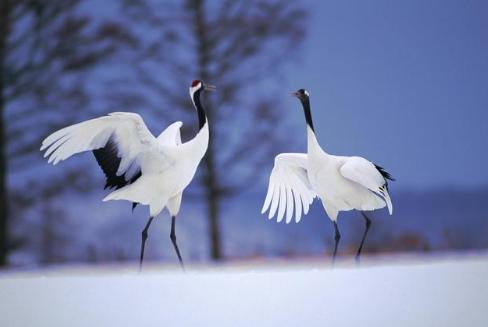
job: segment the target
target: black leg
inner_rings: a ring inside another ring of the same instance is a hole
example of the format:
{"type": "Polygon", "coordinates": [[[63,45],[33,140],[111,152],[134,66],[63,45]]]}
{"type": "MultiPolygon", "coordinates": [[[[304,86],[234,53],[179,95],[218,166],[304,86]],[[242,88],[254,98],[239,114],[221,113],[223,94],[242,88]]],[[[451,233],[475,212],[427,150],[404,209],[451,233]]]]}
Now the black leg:
{"type": "Polygon", "coordinates": [[[338,227],[337,222],[335,221],[332,223],[334,224],[335,234],[335,245],[333,255],[333,262],[335,263],[336,256],[339,242],[341,237],[338,227]]]}
{"type": "Polygon", "coordinates": [[[153,218],[154,217],[150,217],[145,227],[142,232],[141,253],[140,251],[140,270],[142,269],[142,265],[144,256],[145,243],[148,237],[148,230],[152,222],[153,218]]]}
{"type": "Polygon", "coordinates": [[[181,266],[183,270],[184,272],[185,270],[182,258],[176,241],[175,225],[175,221],[176,217],[174,216],[172,216],[172,221],[170,237],[176,252],[181,266]]]}
{"type": "Polygon", "coordinates": [[[361,212],[361,213],[365,220],[365,230],[359,247],[356,256],[356,262],[359,263],[360,259],[361,252],[366,238],[368,232],[372,222],[371,221],[366,215],[364,212],[361,212]]]}

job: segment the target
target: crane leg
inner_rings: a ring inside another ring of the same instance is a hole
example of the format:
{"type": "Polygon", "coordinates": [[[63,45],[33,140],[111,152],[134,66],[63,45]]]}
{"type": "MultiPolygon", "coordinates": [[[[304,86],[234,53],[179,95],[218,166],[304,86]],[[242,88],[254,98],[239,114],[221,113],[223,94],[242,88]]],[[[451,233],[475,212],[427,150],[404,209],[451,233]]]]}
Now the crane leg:
{"type": "Polygon", "coordinates": [[[145,244],[148,237],[148,230],[153,220],[153,217],[150,217],[145,227],[142,232],[141,253],[140,251],[140,263],[139,268],[141,271],[144,256],[145,244]]]}
{"type": "Polygon", "coordinates": [[[356,262],[359,263],[360,259],[361,252],[366,238],[368,232],[372,222],[371,221],[366,215],[365,213],[361,211],[361,213],[365,220],[365,230],[363,234],[361,242],[356,255],[356,262]]]}
{"type": "Polygon", "coordinates": [[[178,257],[181,268],[182,268],[184,272],[185,270],[182,258],[176,241],[175,224],[176,216],[172,216],[172,220],[170,237],[176,252],[178,257]]]}
{"type": "Polygon", "coordinates": [[[338,227],[337,222],[335,221],[333,222],[335,231],[335,235],[334,240],[335,238],[335,243],[333,255],[333,263],[335,263],[336,256],[339,242],[341,237],[338,227]]]}

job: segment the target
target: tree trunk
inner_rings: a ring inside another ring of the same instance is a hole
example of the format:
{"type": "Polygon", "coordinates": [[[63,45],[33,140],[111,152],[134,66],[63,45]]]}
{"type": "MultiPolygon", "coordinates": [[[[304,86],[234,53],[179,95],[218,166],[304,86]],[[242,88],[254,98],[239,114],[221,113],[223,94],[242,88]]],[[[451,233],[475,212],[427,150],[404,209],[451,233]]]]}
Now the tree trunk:
{"type": "Polygon", "coordinates": [[[7,256],[9,248],[8,221],[8,199],[7,176],[6,140],[5,122],[4,122],[6,102],[4,97],[5,95],[5,66],[7,46],[6,48],[8,29],[8,20],[10,5],[8,0],[1,0],[0,9],[0,266],[4,266],[7,265],[7,256]]]}
{"type": "MultiPolygon", "coordinates": [[[[218,178],[216,172],[216,168],[214,146],[212,135],[210,135],[209,144],[203,163],[206,173],[204,186],[206,195],[207,205],[207,213],[209,221],[209,227],[211,258],[215,260],[221,259],[222,255],[221,251],[219,217],[219,209],[220,195],[218,178]]],[[[192,0],[192,4],[195,14],[195,30],[198,50],[198,66],[199,76],[203,81],[207,81],[210,77],[208,71],[210,60],[210,50],[205,27],[207,25],[203,0],[192,0]]],[[[213,114],[213,107],[210,101],[206,101],[206,111],[211,123],[213,114]]]]}
{"type": "Polygon", "coordinates": [[[206,158],[204,162],[206,167],[207,175],[206,194],[208,209],[209,227],[210,241],[211,257],[216,260],[221,259],[222,255],[221,251],[220,238],[219,213],[219,207],[220,197],[217,182],[218,182],[215,173],[215,167],[214,160],[215,156],[213,149],[212,142],[210,141],[209,147],[207,151],[206,158]]]}

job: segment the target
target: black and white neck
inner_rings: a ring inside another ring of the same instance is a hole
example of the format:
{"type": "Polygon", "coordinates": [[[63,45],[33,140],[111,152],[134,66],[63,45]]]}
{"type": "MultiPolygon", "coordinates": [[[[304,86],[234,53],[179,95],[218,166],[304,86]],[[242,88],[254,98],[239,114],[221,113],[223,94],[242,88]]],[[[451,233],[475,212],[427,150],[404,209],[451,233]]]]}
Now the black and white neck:
{"type": "Polygon", "coordinates": [[[310,104],[310,100],[308,96],[299,99],[302,104],[303,108],[306,122],[309,128],[315,133],[311,112],[310,104]]]}
{"type": "Polygon", "coordinates": [[[200,97],[203,89],[203,83],[200,81],[194,81],[191,86],[190,89],[190,95],[193,103],[197,111],[199,123],[199,130],[200,130],[204,127],[207,122],[206,112],[205,111],[201,103],[200,97]]]}
{"type": "Polygon", "coordinates": [[[310,100],[310,95],[305,89],[301,89],[296,92],[292,94],[297,97],[300,101],[302,105],[304,113],[307,126],[307,135],[308,153],[314,153],[321,152],[326,153],[321,148],[317,140],[314,129],[311,111],[310,100]]]}
{"type": "Polygon", "coordinates": [[[314,130],[311,112],[310,103],[310,96],[308,92],[304,89],[300,89],[291,95],[297,97],[300,101],[303,107],[306,122],[309,128],[314,132],[316,132],[314,130]]]}

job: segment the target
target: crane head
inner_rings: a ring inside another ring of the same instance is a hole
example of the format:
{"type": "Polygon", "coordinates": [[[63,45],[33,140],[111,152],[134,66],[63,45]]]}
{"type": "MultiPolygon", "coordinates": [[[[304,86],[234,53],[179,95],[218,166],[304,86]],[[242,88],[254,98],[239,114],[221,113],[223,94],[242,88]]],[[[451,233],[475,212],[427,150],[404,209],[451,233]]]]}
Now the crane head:
{"type": "Polygon", "coordinates": [[[204,89],[202,90],[209,91],[215,91],[216,87],[212,85],[207,84],[200,80],[193,80],[190,87],[190,94],[192,94],[192,95],[199,90],[204,89]]]}
{"type": "Polygon", "coordinates": [[[298,99],[303,100],[308,99],[310,95],[308,91],[302,88],[297,91],[292,93],[291,96],[297,97],[298,99]]]}

